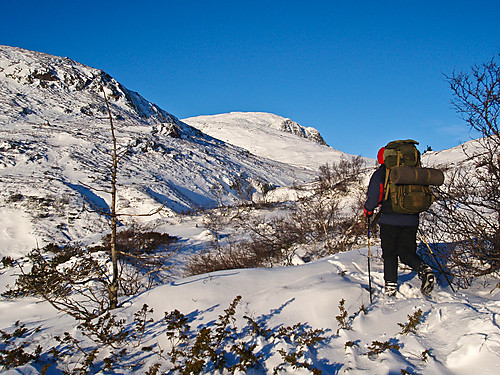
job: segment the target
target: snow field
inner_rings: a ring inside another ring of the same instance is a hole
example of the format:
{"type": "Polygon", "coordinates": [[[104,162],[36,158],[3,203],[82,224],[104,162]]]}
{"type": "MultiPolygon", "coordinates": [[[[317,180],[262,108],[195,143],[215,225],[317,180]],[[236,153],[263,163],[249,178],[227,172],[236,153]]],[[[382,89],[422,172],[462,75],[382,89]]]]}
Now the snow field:
{"type": "MultiPolygon", "coordinates": [[[[496,374],[500,361],[500,329],[498,325],[498,315],[500,310],[499,291],[494,292],[486,299],[479,295],[477,286],[454,295],[446,285],[438,286],[431,299],[422,298],[418,291],[419,281],[416,275],[404,270],[401,275],[404,281],[397,298],[388,300],[383,295],[379,282],[374,283],[374,303],[370,306],[366,274],[359,271],[365,260],[366,249],[340,254],[300,266],[266,269],[228,270],[181,279],[154,289],[129,300],[119,312],[120,316],[131,318],[144,303],[153,308],[155,321],[160,320],[164,313],[176,309],[193,319],[190,326],[195,327],[214,322],[236,296],[241,295],[242,299],[236,310],[237,324],[245,325],[244,315],[249,316],[271,330],[301,322],[312,328],[324,329],[326,340],[310,358],[313,364],[328,374],[342,372],[353,374],[385,374],[398,373],[402,369],[420,374],[496,374]],[[404,324],[419,308],[424,314],[415,334],[401,334],[399,323],[404,324]],[[339,327],[336,317],[340,313],[339,303],[343,298],[353,329],[337,331],[339,327]],[[373,341],[387,342],[401,346],[398,350],[387,350],[376,356],[367,356],[373,341]],[[362,305],[367,309],[367,315],[359,311],[362,305]],[[344,348],[349,341],[353,346],[344,348]]],[[[167,344],[161,333],[152,328],[145,343],[152,344],[160,340],[162,346],[167,344]]],[[[268,370],[281,362],[278,353],[266,353],[268,370]]],[[[373,261],[372,272],[375,281],[382,278],[381,261],[373,261]]],[[[264,370],[255,370],[254,374],[265,374],[264,370]]],[[[262,351],[269,346],[262,341],[262,351]]]]}

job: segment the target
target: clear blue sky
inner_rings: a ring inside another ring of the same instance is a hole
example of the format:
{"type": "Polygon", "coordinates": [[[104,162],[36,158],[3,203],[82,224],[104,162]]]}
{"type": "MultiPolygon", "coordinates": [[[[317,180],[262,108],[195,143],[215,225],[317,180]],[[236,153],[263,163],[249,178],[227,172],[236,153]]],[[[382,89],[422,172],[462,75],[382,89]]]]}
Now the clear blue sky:
{"type": "Polygon", "coordinates": [[[413,138],[419,141],[421,151],[429,144],[435,151],[455,146],[471,137],[467,127],[451,107],[451,91],[443,76],[489,60],[500,52],[500,0],[452,1],[383,1],[272,1],[208,1],[150,1],[92,1],[2,1],[0,16],[0,43],[67,57],[107,72],[128,88],[135,91],[179,118],[236,111],[256,111],[271,112],[318,129],[329,145],[342,151],[374,158],[379,147],[393,139],[413,138]]]}

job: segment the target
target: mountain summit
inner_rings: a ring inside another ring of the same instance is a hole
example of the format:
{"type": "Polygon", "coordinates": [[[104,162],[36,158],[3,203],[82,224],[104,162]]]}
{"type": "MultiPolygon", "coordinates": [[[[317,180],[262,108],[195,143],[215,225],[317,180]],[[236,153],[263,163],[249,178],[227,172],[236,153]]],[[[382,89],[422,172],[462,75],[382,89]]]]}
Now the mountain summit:
{"type": "Polygon", "coordinates": [[[327,163],[331,164],[348,155],[327,145],[317,129],[310,127],[305,127],[289,119],[271,113],[253,112],[233,112],[224,114],[200,116],[183,119],[182,121],[214,137],[243,148],[256,155],[299,167],[303,167],[313,170],[317,170],[319,166],[327,163]]]}
{"type": "Polygon", "coordinates": [[[226,126],[233,126],[238,125],[243,128],[250,128],[265,127],[291,134],[313,141],[321,145],[327,145],[317,129],[310,127],[305,127],[295,122],[288,118],[284,118],[275,114],[262,112],[231,112],[231,113],[208,116],[199,116],[183,120],[189,123],[201,125],[202,128],[213,131],[214,128],[220,128],[226,126]]]}

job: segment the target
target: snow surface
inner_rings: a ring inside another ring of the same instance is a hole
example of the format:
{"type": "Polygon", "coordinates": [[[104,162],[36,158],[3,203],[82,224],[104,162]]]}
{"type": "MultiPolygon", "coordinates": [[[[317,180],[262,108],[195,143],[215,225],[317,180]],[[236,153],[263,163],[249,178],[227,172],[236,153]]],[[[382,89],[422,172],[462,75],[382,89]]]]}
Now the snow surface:
{"type": "MultiPolygon", "coordinates": [[[[308,361],[326,374],[399,374],[401,369],[416,374],[494,375],[500,371],[500,290],[477,283],[469,289],[453,293],[444,281],[439,284],[429,300],[420,294],[418,277],[407,269],[400,269],[400,289],[395,299],[387,299],[382,295],[383,269],[379,246],[371,245],[371,273],[374,292],[372,305],[369,299],[366,248],[339,254],[301,265],[268,269],[230,270],[178,279],[125,301],[122,307],[114,312],[121,318],[133,323],[135,313],[145,304],[154,309],[152,319],[160,321],[165,313],[177,309],[192,319],[190,323],[193,327],[212,324],[237,295],[243,297],[236,310],[237,325],[245,326],[245,314],[275,332],[282,326],[290,326],[300,322],[314,329],[324,329],[326,339],[316,352],[307,354],[308,361]],[[373,341],[389,341],[400,346],[399,350],[387,351],[373,358],[366,355],[373,341]],[[402,326],[419,308],[423,313],[423,318],[415,333],[402,334],[402,326]],[[353,317],[351,330],[340,329],[336,317],[340,314],[339,303],[343,298],[348,315],[353,317]],[[426,350],[429,354],[425,363],[421,357],[426,350]],[[354,347],[344,348],[347,342],[355,343],[354,347]],[[357,314],[362,305],[368,312],[357,314]]],[[[54,344],[49,339],[66,331],[76,335],[75,322],[70,318],[57,313],[46,303],[29,297],[16,301],[0,300],[0,330],[11,331],[13,322],[19,320],[29,328],[42,325],[45,333],[32,343],[47,347],[54,344]]],[[[168,341],[162,327],[151,323],[143,340],[143,346],[168,347],[168,341]]],[[[203,238],[203,228],[196,228],[195,221],[169,225],[172,234],[189,236],[194,243],[203,238]]],[[[282,361],[280,356],[263,344],[257,351],[265,357],[264,368],[252,370],[248,374],[267,374],[282,361]]],[[[145,361],[140,370],[131,371],[123,370],[125,374],[145,372],[157,359],[137,354],[125,357],[124,364],[140,363],[141,359],[145,361]]],[[[40,373],[33,366],[26,366],[14,374],[40,373]]],[[[12,271],[3,270],[2,281],[12,278],[12,271]]],[[[285,373],[306,374],[306,370],[293,370],[289,368],[285,373]]]]}
{"type": "MultiPolygon", "coordinates": [[[[296,181],[306,182],[313,178],[318,164],[340,160],[345,154],[307,138],[279,130],[284,119],[272,114],[241,113],[186,119],[186,123],[206,132],[209,136],[199,132],[125,88],[101,71],[81,65],[68,59],[7,47],[0,47],[0,255],[18,258],[40,242],[83,239],[89,242],[97,241],[108,228],[104,216],[82,209],[83,202],[106,210],[110,197],[101,190],[106,186],[106,159],[98,149],[109,150],[106,121],[98,88],[101,81],[107,81],[106,89],[113,97],[113,110],[127,122],[118,124],[121,145],[137,144],[123,169],[121,209],[144,212],[155,208],[167,198],[170,211],[148,219],[151,226],[179,237],[187,254],[205,248],[211,236],[201,224],[200,217],[180,217],[175,211],[217,202],[211,186],[222,181],[224,193],[237,200],[231,186],[241,174],[256,189],[258,179],[276,185],[276,196],[287,197],[287,188],[296,181]],[[170,137],[171,131],[179,131],[180,137],[170,137]],[[54,82],[37,77],[58,77],[54,82]]],[[[402,370],[417,374],[500,374],[500,290],[487,280],[478,280],[471,288],[454,293],[442,279],[429,300],[420,294],[418,277],[407,269],[400,269],[400,288],[396,299],[387,300],[382,296],[383,274],[379,246],[371,244],[371,269],[374,302],[369,301],[366,247],[291,267],[222,271],[175,280],[127,300],[115,312],[129,323],[144,303],[154,309],[154,320],[161,320],[165,312],[177,309],[192,319],[191,326],[211,325],[237,295],[243,296],[235,313],[241,325],[246,314],[272,331],[301,322],[312,328],[324,329],[327,338],[317,351],[306,353],[308,360],[325,374],[400,374],[402,370]],[[377,340],[399,344],[400,350],[387,351],[374,358],[367,356],[368,346],[377,340]],[[403,324],[420,308],[424,318],[415,333],[403,335],[399,323],[403,324]],[[352,321],[352,329],[338,331],[339,302],[343,299],[352,321]],[[427,350],[429,354],[426,363],[420,358],[427,350]],[[357,313],[364,304],[368,314],[357,313]],[[346,349],[347,341],[355,345],[346,349]]],[[[19,320],[30,328],[42,326],[43,330],[30,345],[54,346],[53,337],[64,332],[77,333],[74,319],[56,312],[48,303],[32,298],[5,300],[0,300],[0,330],[12,332],[14,322],[19,320]]],[[[424,165],[460,164],[467,159],[460,147],[449,150],[424,153],[424,165]]],[[[272,347],[261,342],[257,349],[265,357],[264,368],[253,370],[248,374],[268,374],[282,360],[272,347]]],[[[142,366],[134,370],[123,370],[124,374],[143,373],[157,360],[140,351],[124,357],[126,364],[142,366]]],[[[168,345],[162,328],[151,323],[143,340],[144,345],[168,345]]],[[[17,268],[0,268],[0,291],[15,283],[17,268]]],[[[41,368],[34,364],[3,372],[9,374],[40,374],[41,368]]],[[[308,371],[288,368],[286,374],[304,374],[308,371]]],[[[469,142],[464,147],[476,148],[476,143],[469,142]]],[[[49,374],[61,373],[51,367],[49,374]]]]}

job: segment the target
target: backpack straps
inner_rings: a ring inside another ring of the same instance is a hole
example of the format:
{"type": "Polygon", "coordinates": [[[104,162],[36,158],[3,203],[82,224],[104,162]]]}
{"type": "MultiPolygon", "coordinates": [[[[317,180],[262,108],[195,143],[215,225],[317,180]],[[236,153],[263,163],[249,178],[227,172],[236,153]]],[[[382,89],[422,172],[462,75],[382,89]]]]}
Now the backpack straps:
{"type": "Polygon", "coordinates": [[[388,200],[389,190],[388,186],[389,184],[389,177],[391,170],[386,165],[386,173],[384,185],[384,200],[386,201],[388,200]]]}

